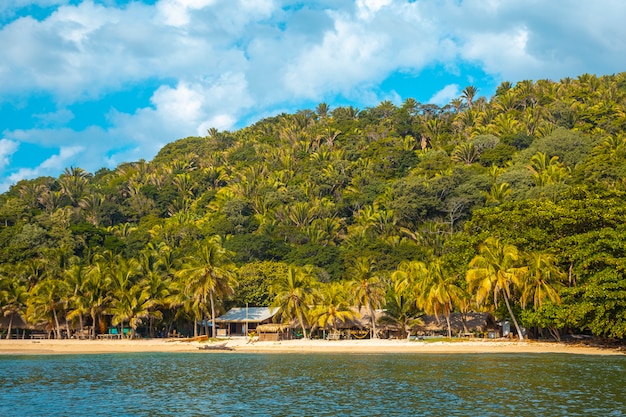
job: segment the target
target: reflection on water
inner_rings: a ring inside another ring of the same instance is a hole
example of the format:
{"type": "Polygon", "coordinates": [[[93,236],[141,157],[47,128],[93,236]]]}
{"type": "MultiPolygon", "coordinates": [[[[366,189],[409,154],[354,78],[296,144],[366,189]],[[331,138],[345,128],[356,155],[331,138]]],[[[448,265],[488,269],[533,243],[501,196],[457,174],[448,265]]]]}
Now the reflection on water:
{"type": "Polygon", "coordinates": [[[41,415],[212,416],[444,416],[621,416],[626,414],[626,357],[604,356],[505,354],[426,355],[358,354],[240,354],[218,353],[38,356],[0,356],[0,416],[37,416],[41,415]]]}

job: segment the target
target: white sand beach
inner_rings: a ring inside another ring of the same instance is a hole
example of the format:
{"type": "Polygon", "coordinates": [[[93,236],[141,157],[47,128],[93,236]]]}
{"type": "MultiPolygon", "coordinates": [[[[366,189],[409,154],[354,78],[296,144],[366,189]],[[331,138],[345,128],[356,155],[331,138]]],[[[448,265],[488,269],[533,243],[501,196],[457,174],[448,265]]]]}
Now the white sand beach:
{"type": "Polygon", "coordinates": [[[250,343],[247,338],[227,338],[214,342],[201,342],[183,339],[100,340],[56,340],[52,339],[34,340],[0,340],[0,354],[85,354],[151,352],[193,352],[206,353],[226,351],[232,353],[242,352],[273,353],[406,353],[416,354],[429,353],[463,354],[470,353],[558,353],[596,355],[624,355],[623,351],[599,347],[586,346],[581,344],[570,344],[530,341],[523,342],[506,340],[476,339],[457,341],[414,341],[389,339],[369,340],[294,340],[275,342],[271,341],[250,343]],[[217,349],[201,350],[206,345],[226,348],[229,350],[217,349]]]}

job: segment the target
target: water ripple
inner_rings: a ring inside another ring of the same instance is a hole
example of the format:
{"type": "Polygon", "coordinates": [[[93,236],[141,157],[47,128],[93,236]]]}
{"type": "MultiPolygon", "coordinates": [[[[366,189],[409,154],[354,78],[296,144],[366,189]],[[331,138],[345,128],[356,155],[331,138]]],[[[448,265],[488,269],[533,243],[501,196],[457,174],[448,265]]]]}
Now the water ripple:
{"type": "Polygon", "coordinates": [[[233,354],[223,353],[36,356],[0,356],[0,416],[73,416],[77,415],[156,416],[388,416],[518,416],[531,415],[554,416],[623,416],[626,412],[626,358],[597,356],[506,354],[447,355],[305,354],[233,354]]]}

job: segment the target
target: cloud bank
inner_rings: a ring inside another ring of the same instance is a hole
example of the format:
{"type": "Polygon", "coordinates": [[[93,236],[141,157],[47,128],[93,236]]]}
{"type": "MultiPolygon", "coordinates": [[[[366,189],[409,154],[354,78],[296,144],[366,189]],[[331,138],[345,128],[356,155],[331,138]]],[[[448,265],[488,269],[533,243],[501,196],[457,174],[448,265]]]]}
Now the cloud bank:
{"type": "MultiPolygon", "coordinates": [[[[3,53],[0,69],[0,110],[33,115],[18,126],[0,123],[0,161],[1,191],[19,179],[42,175],[57,175],[65,166],[76,165],[91,171],[140,158],[151,159],[161,146],[180,137],[205,134],[207,128],[234,129],[278,110],[295,110],[322,100],[330,104],[358,103],[360,107],[372,106],[391,96],[400,101],[409,97],[402,84],[379,87],[389,78],[401,73],[419,82],[428,82],[419,78],[434,68],[459,77],[469,85],[473,74],[464,74],[466,67],[478,68],[492,84],[480,90],[486,93],[501,81],[575,76],[585,72],[602,74],[619,72],[626,68],[626,27],[621,20],[626,14],[626,3],[616,0],[599,0],[594,2],[534,0],[419,0],[294,1],[248,0],[68,1],[64,0],[16,0],[0,4],[0,43],[3,53]],[[23,144],[47,148],[49,155],[35,166],[15,162],[23,144]]],[[[441,104],[456,96],[465,85],[446,81],[422,99],[441,104]]]]}

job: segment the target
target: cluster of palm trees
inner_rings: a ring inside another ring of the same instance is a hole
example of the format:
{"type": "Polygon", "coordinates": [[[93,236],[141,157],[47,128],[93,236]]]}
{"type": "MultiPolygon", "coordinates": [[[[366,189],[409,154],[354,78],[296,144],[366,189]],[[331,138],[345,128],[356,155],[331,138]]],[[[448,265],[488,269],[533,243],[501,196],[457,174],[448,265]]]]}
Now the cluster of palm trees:
{"type": "MultiPolygon", "coordinates": [[[[447,272],[441,260],[403,262],[392,272],[378,270],[375,262],[365,256],[355,259],[348,270],[349,281],[320,282],[313,267],[290,266],[285,273],[274,278],[270,286],[272,307],[278,308],[280,321],[302,328],[304,338],[317,328],[337,330],[340,324],[355,318],[359,311],[365,311],[370,319],[370,336],[378,337],[376,309],[385,308],[385,322],[393,323],[405,334],[418,323],[422,313],[444,317],[451,338],[450,316],[452,312],[491,309],[503,301],[520,337],[524,335],[518,323],[511,304],[516,301],[523,307],[529,304],[536,309],[546,301],[559,302],[559,290],[564,274],[557,268],[555,256],[540,253],[523,254],[514,246],[489,237],[479,248],[479,254],[472,259],[464,279],[447,272]]],[[[127,259],[107,253],[95,256],[88,266],[70,262],[64,270],[45,265],[39,280],[30,284],[27,279],[16,280],[4,271],[0,279],[0,306],[5,316],[21,315],[33,324],[46,324],[56,339],[72,334],[90,322],[92,335],[106,331],[109,316],[111,325],[130,328],[128,337],[133,337],[138,327],[145,326],[154,337],[155,323],[171,325],[180,320],[193,324],[193,335],[198,336],[198,323],[204,323],[207,334],[215,335],[214,321],[226,301],[237,289],[237,271],[230,259],[233,254],[224,249],[221,238],[216,235],[201,242],[189,257],[178,259],[173,258],[171,249],[165,245],[149,245],[137,259],[127,259]]],[[[31,267],[31,274],[40,270],[31,267]]],[[[23,270],[20,277],[28,277],[23,270]]]]}
{"type": "MultiPolygon", "coordinates": [[[[207,322],[208,318],[216,316],[215,299],[232,293],[235,274],[235,269],[217,235],[199,243],[192,255],[184,258],[177,258],[171,248],[164,244],[156,245],[150,244],[135,258],[127,259],[120,255],[114,255],[108,251],[93,256],[87,265],[80,264],[77,258],[71,258],[65,268],[52,259],[26,264],[21,271],[3,270],[0,276],[0,307],[5,316],[13,317],[18,314],[32,324],[43,325],[53,333],[55,338],[70,336],[90,322],[92,338],[99,332],[105,332],[109,323],[114,326],[119,326],[122,335],[126,326],[130,329],[127,336],[134,337],[138,327],[143,326],[148,327],[150,336],[154,336],[155,320],[171,325],[178,320],[195,323],[207,322]]],[[[196,336],[199,329],[194,324],[193,331],[196,336]]],[[[9,325],[8,338],[11,331],[9,325]]]]}
{"type": "Polygon", "coordinates": [[[479,246],[479,254],[472,259],[464,279],[447,272],[441,259],[436,258],[426,263],[418,261],[402,262],[393,273],[377,272],[375,262],[365,257],[357,258],[349,270],[351,281],[343,282],[317,283],[312,269],[291,267],[286,275],[274,283],[273,290],[276,294],[273,307],[279,308],[281,319],[298,323],[307,338],[306,330],[318,327],[336,329],[339,324],[355,317],[363,307],[371,319],[371,337],[378,336],[375,310],[384,307],[385,314],[382,320],[394,324],[405,334],[420,321],[419,316],[424,313],[443,317],[447,325],[448,338],[452,336],[451,332],[450,315],[455,311],[466,313],[472,310],[492,310],[503,300],[520,339],[524,339],[524,333],[520,327],[511,305],[513,299],[523,308],[530,304],[536,309],[542,306],[544,302],[560,303],[559,291],[564,275],[559,269],[554,255],[542,253],[522,253],[514,246],[492,237],[479,246]]]}

